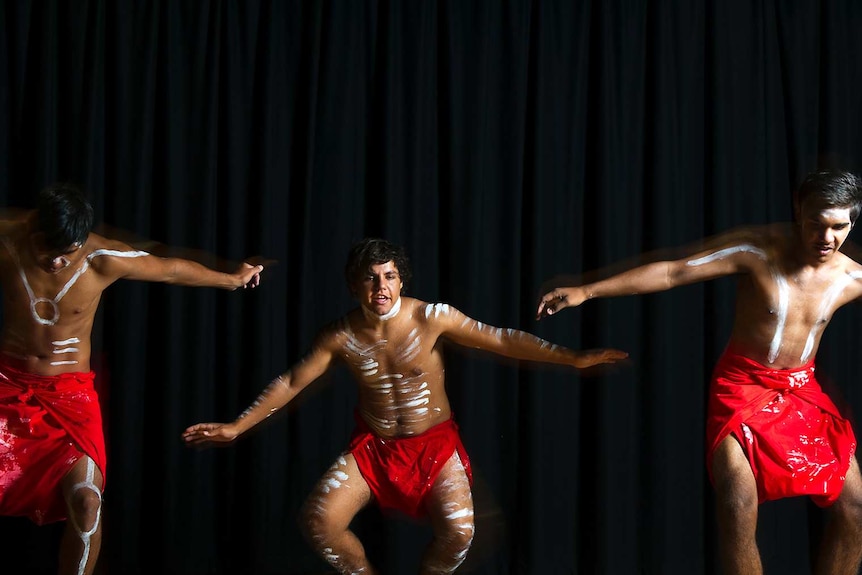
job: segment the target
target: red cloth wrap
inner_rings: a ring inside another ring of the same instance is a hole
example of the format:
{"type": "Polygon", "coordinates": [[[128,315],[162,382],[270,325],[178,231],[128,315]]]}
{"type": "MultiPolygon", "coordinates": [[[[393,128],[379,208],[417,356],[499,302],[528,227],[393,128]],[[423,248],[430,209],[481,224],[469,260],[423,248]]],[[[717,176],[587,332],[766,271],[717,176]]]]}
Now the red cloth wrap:
{"type": "Polygon", "coordinates": [[[425,515],[424,501],[443,467],[456,450],[472,486],[472,472],[468,456],[460,438],[457,425],[452,418],[437,425],[418,435],[393,439],[376,436],[360,416],[356,415],[357,426],[352,435],[348,450],[355,458],[361,473],[382,509],[397,509],[416,519],[425,515]]]}
{"type": "Polygon", "coordinates": [[[94,373],[73,372],[54,376],[43,376],[15,370],[4,361],[4,356],[0,353],[0,516],[27,516],[35,523],[41,525],[65,519],[67,514],[60,483],[83,453],[92,458],[105,477],[106,454],[98,396],[94,388],[94,373]]]}
{"type": "Polygon", "coordinates": [[[733,434],[741,445],[750,463],[756,482],[760,502],[793,496],[808,495],[819,506],[831,505],[839,496],[857,443],[849,421],[842,417],[833,402],[822,390],[814,375],[814,360],[801,367],[789,369],[771,369],[728,349],[719,360],[714,370],[709,399],[707,426],[707,465],[712,479],[712,461],[715,450],[728,434],[733,434]]]}

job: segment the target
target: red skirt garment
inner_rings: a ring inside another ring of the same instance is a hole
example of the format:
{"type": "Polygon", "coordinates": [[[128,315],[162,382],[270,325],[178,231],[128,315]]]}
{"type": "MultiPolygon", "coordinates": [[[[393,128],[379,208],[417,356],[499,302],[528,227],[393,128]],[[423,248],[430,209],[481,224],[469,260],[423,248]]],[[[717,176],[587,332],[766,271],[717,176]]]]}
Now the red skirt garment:
{"type": "Polygon", "coordinates": [[[460,438],[457,425],[452,419],[437,425],[418,435],[392,439],[382,438],[374,434],[357,414],[357,426],[353,434],[348,450],[356,459],[359,469],[381,508],[398,510],[412,517],[425,516],[424,501],[443,467],[456,450],[472,485],[472,474],[468,456],[460,438]]]}
{"type": "Polygon", "coordinates": [[[51,376],[42,376],[19,371],[4,364],[0,353],[0,516],[26,516],[39,525],[64,520],[67,514],[60,486],[61,481],[78,459],[85,454],[92,458],[104,476],[106,459],[101,413],[97,394],[93,385],[95,374],[77,372],[51,376]]]}
{"type": "Polygon", "coordinates": [[[815,377],[813,360],[804,366],[791,369],[772,369],[727,349],[715,367],[710,392],[707,426],[707,464],[712,478],[712,461],[715,450],[728,434],[733,434],[740,443],[750,463],[757,485],[759,502],[806,494],[819,506],[831,505],[839,496],[857,443],[849,421],[842,417],[833,402],[822,390],[815,377]]]}

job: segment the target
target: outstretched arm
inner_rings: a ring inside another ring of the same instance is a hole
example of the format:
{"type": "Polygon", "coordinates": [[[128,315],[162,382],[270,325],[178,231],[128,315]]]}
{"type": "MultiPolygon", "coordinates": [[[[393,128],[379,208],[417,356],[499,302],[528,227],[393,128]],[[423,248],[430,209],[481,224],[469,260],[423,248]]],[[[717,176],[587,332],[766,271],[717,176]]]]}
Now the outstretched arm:
{"type": "Polygon", "coordinates": [[[493,327],[468,317],[456,309],[444,304],[429,304],[426,315],[429,321],[440,323],[441,334],[457,344],[494,353],[511,358],[521,360],[568,365],[578,368],[584,368],[603,363],[613,363],[626,359],[628,353],[613,349],[601,349],[576,351],[549,342],[526,332],[515,329],[493,327]]]}
{"type": "Polygon", "coordinates": [[[332,352],[324,345],[317,345],[304,359],[287,372],[280,375],[267,385],[251,405],[247,408],[231,423],[201,423],[190,426],[181,435],[187,445],[204,446],[222,443],[231,443],[281,409],[297,396],[302,390],[319,377],[327,370],[334,356],[332,352]]]}
{"type": "Polygon", "coordinates": [[[768,259],[765,250],[752,243],[740,243],[738,231],[723,241],[713,241],[714,247],[677,260],[652,262],[617,274],[605,279],[578,286],[559,287],[547,292],[539,299],[536,315],[537,319],[551,315],[567,307],[579,306],[588,299],[650,293],[667,290],[679,286],[751,270],[755,265],[762,265],[768,259]]]}
{"type": "Polygon", "coordinates": [[[219,272],[193,261],[179,258],[164,258],[151,255],[142,258],[137,262],[128,262],[128,272],[122,277],[126,279],[161,282],[176,285],[195,287],[214,287],[233,291],[239,288],[256,288],[259,284],[263,265],[254,265],[244,262],[232,273],[219,272]]]}
{"type": "Polygon", "coordinates": [[[100,247],[91,254],[91,264],[96,271],[112,279],[125,279],[156,282],[195,287],[212,287],[229,290],[249,287],[253,288],[259,285],[263,265],[254,265],[243,262],[231,273],[217,271],[192,260],[174,257],[161,257],[145,252],[135,250],[125,243],[101,238],[100,247]]]}

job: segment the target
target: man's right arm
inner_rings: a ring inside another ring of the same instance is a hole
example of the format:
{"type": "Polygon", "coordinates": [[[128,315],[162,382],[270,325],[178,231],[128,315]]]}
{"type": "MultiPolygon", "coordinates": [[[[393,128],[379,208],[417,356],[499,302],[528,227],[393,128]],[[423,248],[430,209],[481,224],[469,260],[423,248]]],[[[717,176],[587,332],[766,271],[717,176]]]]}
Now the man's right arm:
{"type": "Polygon", "coordinates": [[[748,271],[760,261],[765,262],[767,258],[765,250],[753,243],[739,243],[737,236],[733,235],[724,242],[714,242],[714,247],[680,259],[654,262],[639,266],[602,280],[578,286],[559,287],[549,291],[540,298],[537,310],[537,319],[551,315],[567,307],[579,306],[588,299],[650,293],[664,291],[675,287],[748,271]]]}
{"type": "Polygon", "coordinates": [[[288,371],[278,376],[264,388],[255,400],[232,423],[201,423],[190,426],[183,432],[182,437],[186,444],[200,446],[219,443],[230,443],[261,423],[288,404],[306,387],[328,370],[334,358],[333,347],[334,342],[331,336],[326,340],[319,338],[311,352],[301,361],[295,365],[288,371]]]}
{"type": "Polygon", "coordinates": [[[195,261],[177,257],[161,257],[132,249],[129,245],[119,241],[102,239],[100,249],[93,252],[94,257],[91,266],[111,280],[122,279],[155,282],[192,287],[211,287],[229,290],[248,287],[256,288],[260,281],[260,276],[264,266],[241,263],[233,273],[217,271],[195,261]],[[137,257],[122,257],[123,254],[133,254],[137,257]]]}

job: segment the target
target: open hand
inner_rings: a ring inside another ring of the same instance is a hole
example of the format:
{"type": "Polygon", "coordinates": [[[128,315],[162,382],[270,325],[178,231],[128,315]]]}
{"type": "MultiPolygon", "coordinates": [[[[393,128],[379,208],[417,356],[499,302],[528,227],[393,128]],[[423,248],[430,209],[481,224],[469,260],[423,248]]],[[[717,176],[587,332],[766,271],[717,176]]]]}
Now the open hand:
{"type": "Polygon", "coordinates": [[[182,439],[187,445],[194,446],[205,446],[208,444],[224,444],[233,442],[239,436],[230,425],[222,423],[201,423],[188,427],[182,434],[182,439]]]}
{"type": "Polygon", "coordinates": [[[585,350],[576,352],[577,357],[574,363],[576,367],[582,369],[601,364],[611,364],[620,362],[628,358],[629,354],[626,352],[614,349],[599,348],[599,349],[585,350]]]}

